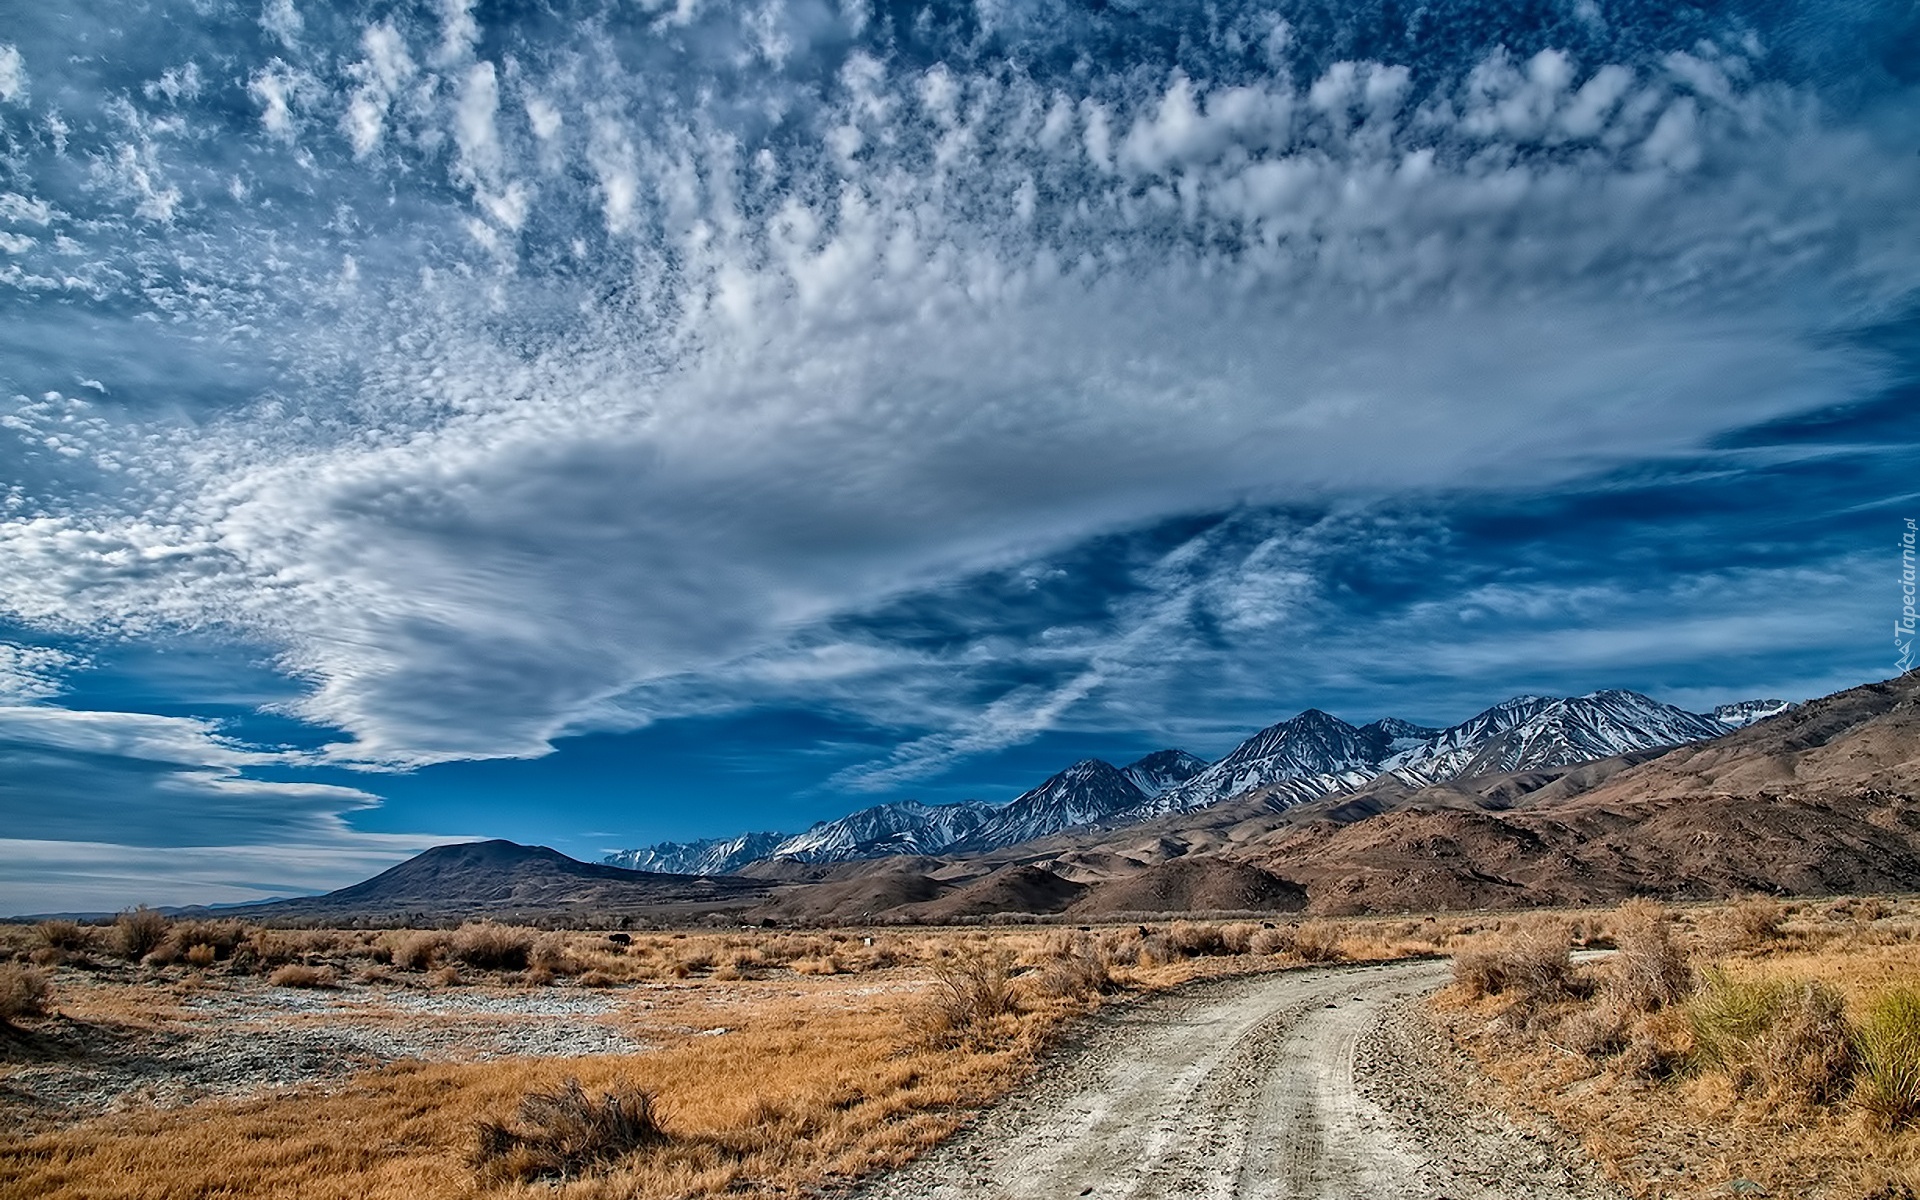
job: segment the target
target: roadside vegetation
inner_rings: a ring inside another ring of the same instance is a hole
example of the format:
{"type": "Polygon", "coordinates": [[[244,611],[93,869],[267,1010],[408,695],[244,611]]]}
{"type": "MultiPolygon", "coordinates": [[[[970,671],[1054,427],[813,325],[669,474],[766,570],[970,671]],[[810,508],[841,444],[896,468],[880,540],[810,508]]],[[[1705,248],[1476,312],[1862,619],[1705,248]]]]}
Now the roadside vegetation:
{"type": "Polygon", "coordinates": [[[483,922],[447,929],[267,929],[230,920],[177,920],[139,909],[105,925],[0,926],[0,977],[31,980],[12,1035],[0,1030],[0,1113],[23,1132],[0,1136],[0,1197],[133,1197],[217,1194],[243,1179],[251,1196],[422,1198],[496,1193],[588,1197],[791,1196],[906,1160],[1021,1080],[1074,1019],[1099,1007],[1200,977],[1446,952],[1477,925],[1454,919],[1180,920],[1093,927],[1021,924],[1002,928],[682,931],[548,930],[483,922]],[[401,1034],[428,1007],[572,997],[601,1000],[645,1053],[433,1062],[414,1060],[350,1071],[291,1090],[157,1107],[133,1092],[107,1103],[60,1110],[9,1101],[8,1075],[49,1069],[49,1056],[69,1052],[82,1072],[105,1034],[198,1040],[210,1054],[251,1036],[219,1018],[221,998],[239,998],[309,1029],[334,1021],[376,1021],[401,1034]]]}
{"type": "Polygon", "coordinates": [[[1454,984],[1434,1000],[1440,1022],[1478,1059],[1516,1112],[1544,1113],[1583,1144],[1633,1196],[1677,1200],[1733,1194],[1819,1197],[1834,1200],[1911,1200],[1920,1195],[1920,902],[1864,898],[1786,902],[1755,896],[1731,905],[1667,908],[1646,900],[1571,920],[1555,915],[1516,916],[1474,937],[1455,957],[1454,984]]]}

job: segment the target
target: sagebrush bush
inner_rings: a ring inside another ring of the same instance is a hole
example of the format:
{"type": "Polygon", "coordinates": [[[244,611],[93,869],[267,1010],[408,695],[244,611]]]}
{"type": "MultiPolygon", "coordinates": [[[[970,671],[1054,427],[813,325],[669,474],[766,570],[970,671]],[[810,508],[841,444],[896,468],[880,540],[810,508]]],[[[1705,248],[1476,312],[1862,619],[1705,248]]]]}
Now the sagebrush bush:
{"type": "Polygon", "coordinates": [[[1277,927],[1264,927],[1254,931],[1250,936],[1248,948],[1251,953],[1259,955],[1275,955],[1287,953],[1293,949],[1294,939],[1291,930],[1277,927]]]}
{"type": "Polygon", "coordinates": [[[1920,1123],[1920,989],[1897,989],[1878,998],[1870,1005],[1856,1035],[1855,1046],[1859,1074],[1853,1097],[1882,1128],[1894,1130],[1920,1123]]]}
{"type": "Polygon", "coordinates": [[[1618,951],[1608,960],[1605,985],[1611,999],[1641,1013],[1650,1013],[1678,1003],[1694,991],[1694,974],[1689,956],[1673,936],[1666,910],[1655,902],[1637,898],[1621,906],[1613,935],[1618,951]]]}
{"type": "Polygon", "coordinates": [[[966,945],[931,964],[936,985],[931,996],[910,1019],[922,1040],[934,1045],[952,1044],[973,1038],[987,1031],[1000,1017],[1017,1012],[1018,1000],[1012,981],[1013,954],[998,946],[966,945]]]}
{"type": "Polygon", "coordinates": [[[1175,921],[1171,927],[1168,935],[1174,949],[1181,955],[1191,957],[1218,955],[1228,953],[1226,942],[1220,927],[1214,925],[1184,921],[1175,921]]]}
{"type": "Polygon", "coordinates": [[[1341,944],[1341,933],[1338,927],[1324,922],[1309,922],[1293,928],[1291,952],[1306,962],[1317,963],[1341,961],[1347,956],[1341,944]]]}
{"type": "Polygon", "coordinates": [[[330,988],[336,985],[334,973],[329,968],[297,964],[286,964],[273,971],[268,981],[273,986],[305,988],[330,988]]]}
{"type": "Polygon", "coordinates": [[[1076,999],[1108,993],[1116,987],[1106,958],[1089,937],[1077,934],[1069,938],[1054,939],[1045,948],[1032,986],[1041,994],[1076,999]]]}
{"type": "Polygon", "coordinates": [[[1481,942],[1454,955],[1453,974],[1456,985],[1470,998],[1504,994],[1525,1007],[1538,1007],[1573,996],[1577,992],[1570,956],[1571,938],[1566,926],[1545,926],[1481,942]]]}
{"type": "Polygon", "coordinates": [[[1724,1072],[1736,1088],[1743,1091],[1763,1090],[1776,1099],[1822,1104],[1838,1097],[1852,1077],[1855,1064],[1852,1033],[1845,1019],[1843,998],[1829,986],[1816,982],[1737,981],[1717,972],[1708,974],[1707,985],[1686,1006],[1693,1032],[1696,1059],[1701,1065],[1724,1072]]]}
{"type": "Polygon", "coordinates": [[[172,925],[171,920],[163,914],[142,905],[135,908],[123,911],[118,915],[112,930],[112,943],[116,953],[127,960],[137,962],[161,947],[168,939],[172,925]]]}
{"type": "Polygon", "coordinates": [[[624,1086],[591,1098],[576,1079],[570,1079],[553,1092],[530,1091],[520,1102],[517,1126],[489,1119],[478,1122],[472,1162],[483,1180],[490,1183],[572,1179],[669,1140],[658,1122],[654,1097],[644,1090],[624,1086]]]}
{"type": "Polygon", "coordinates": [[[10,963],[0,965],[0,1025],[9,1025],[18,1019],[45,1015],[51,1003],[52,989],[47,976],[37,969],[10,963]]]}
{"type": "Polygon", "coordinates": [[[535,935],[532,930],[489,923],[464,925],[454,933],[450,943],[450,954],[455,960],[480,970],[524,970],[528,965],[535,942],[535,935]]]}
{"type": "Polygon", "coordinates": [[[445,951],[446,939],[443,934],[432,931],[415,931],[396,936],[391,943],[391,965],[403,970],[414,971],[428,971],[434,968],[445,951]]]}
{"type": "Polygon", "coordinates": [[[198,946],[210,946],[216,958],[229,958],[238,946],[248,938],[247,928],[241,921],[230,920],[190,920],[176,923],[171,932],[171,940],[186,952],[198,946]]]}
{"type": "Polygon", "coordinates": [[[37,943],[44,948],[62,951],[77,951],[87,948],[91,940],[88,931],[76,921],[63,919],[38,922],[34,927],[34,936],[37,943]]]}

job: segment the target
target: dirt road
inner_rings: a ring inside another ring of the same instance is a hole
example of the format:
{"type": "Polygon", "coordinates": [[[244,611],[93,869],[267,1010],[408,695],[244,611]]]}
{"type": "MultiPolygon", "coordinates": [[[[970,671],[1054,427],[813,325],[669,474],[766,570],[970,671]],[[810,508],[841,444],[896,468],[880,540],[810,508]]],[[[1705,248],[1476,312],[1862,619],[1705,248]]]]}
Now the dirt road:
{"type": "Polygon", "coordinates": [[[1304,1200],[1501,1200],[1618,1197],[1570,1150],[1519,1128],[1469,1100],[1453,1078],[1458,1066],[1415,1012],[1412,1001],[1443,983],[1450,968],[1442,961],[1299,971],[1197,985],[1100,1015],[1027,1086],[934,1152],[854,1193],[863,1200],[1049,1200],[1070,1198],[1304,1200]]]}

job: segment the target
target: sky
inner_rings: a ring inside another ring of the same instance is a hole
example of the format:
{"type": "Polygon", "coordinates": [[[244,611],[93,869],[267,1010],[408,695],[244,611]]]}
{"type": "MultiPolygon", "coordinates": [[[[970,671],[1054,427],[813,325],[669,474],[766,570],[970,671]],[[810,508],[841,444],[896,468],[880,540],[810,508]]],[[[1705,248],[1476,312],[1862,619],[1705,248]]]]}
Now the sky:
{"type": "Polygon", "coordinates": [[[1896,673],[1901,534],[1920,509],[1920,22],[1912,3],[1300,0],[994,0],[921,6],[856,0],[350,3],[158,0],[139,6],[22,5],[0,28],[0,914],[253,899],[343,886],[437,842],[500,835],[592,858],[623,846],[805,825],[885,800],[1008,799],[1071,761],[1179,746],[1208,758],[1303,708],[1449,724],[1511,695],[1629,687],[1694,709],[1751,697],[1807,698],[1896,673]]]}

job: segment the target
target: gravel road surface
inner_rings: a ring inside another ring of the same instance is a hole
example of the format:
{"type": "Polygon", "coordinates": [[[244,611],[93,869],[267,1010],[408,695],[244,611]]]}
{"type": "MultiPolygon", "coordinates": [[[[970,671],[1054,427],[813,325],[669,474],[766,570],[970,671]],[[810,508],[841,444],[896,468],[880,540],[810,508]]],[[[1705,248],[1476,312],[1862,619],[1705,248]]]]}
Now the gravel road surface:
{"type": "Polygon", "coordinates": [[[1053,1200],[1057,1198],[1340,1200],[1619,1200],[1577,1151],[1471,1101],[1461,1083],[1466,1068],[1421,1018],[1417,1000],[1447,981],[1448,962],[1425,961],[1296,971],[1195,985],[1101,1013],[1024,1088],[928,1155],[853,1192],[859,1200],[1053,1200]]]}

